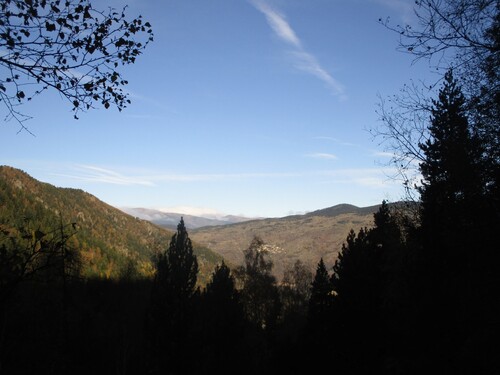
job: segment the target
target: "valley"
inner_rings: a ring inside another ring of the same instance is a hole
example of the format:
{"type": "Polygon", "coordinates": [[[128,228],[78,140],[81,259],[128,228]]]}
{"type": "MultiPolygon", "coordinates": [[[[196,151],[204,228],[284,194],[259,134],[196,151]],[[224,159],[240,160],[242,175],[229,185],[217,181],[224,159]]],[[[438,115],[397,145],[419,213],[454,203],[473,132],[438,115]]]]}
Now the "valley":
{"type": "Polygon", "coordinates": [[[273,218],[249,221],[242,223],[221,226],[198,228],[190,232],[191,238],[227,259],[232,264],[240,264],[243,260],[243,252],[249,245],[254,236],[258,236],[266,243],[268,252],[274,264],[274,274],[279,280],[283,275],[283,271],[298,260],[304,263],[312,272],[322,257],[329,268],[333,265],[350,230],[358,231],[362,227],[371,227],[373,223],[373,213],[377,210],[378,206],[362,208],[344,204],[302,215],[297,215],[280,218],[273,218]]]}
{"type": "Polygon", "coordinates": [[[328,267],[332,267],[350,230],[373,226],[373,214],[379,206],[361,208],[347,204],[342,204],[301,215],[288,216],[280,218],[251,219],[240,217],[207,218],[189,215],[166,213],[149,209],[137,208],[126,210],[130,215],[101,201],[97,198],[81,190],[56,187],[36,180],[20,170],[2,165],[0,169],[0,200],[2,209],[0,213],[0,224],[3,231],[22,226],[27,219],[33,228],[53,228],[61,220],[75,223],[78,229],[71,243],[80,253],[84,262],[83,273],[90,277],[117,278],[128,267],[132,266],[139,275],[150,276],[154,273],[154,256],[167,248],[180,217],[184,218],[200,264],[200,282],[205,283],[216,264],[223,259],[232,267],[240,265],[243,259],[243,252],[256,235],[264,241],[271,260],[274,264],[273,274],[280,280],[285,269],[299,260],[313,272],[321,257],[328,267]]]}

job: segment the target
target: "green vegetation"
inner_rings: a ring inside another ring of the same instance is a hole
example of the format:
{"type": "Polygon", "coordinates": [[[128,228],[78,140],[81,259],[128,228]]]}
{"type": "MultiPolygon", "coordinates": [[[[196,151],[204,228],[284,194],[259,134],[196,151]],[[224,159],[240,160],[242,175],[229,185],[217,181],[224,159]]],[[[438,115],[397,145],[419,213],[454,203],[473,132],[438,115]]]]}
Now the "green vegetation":
{"type": "MultiPolygon", "coordinates": [[[[82,190],[59,188],[35,180],[22,171],[6,166],[0,166],[0,229],[14,233],[19,228],[25,227],[27,221],[32,229],[49,232],[57,228],[59,222],[75,224],[76,232],[68,241],[68,245],[78,251],[83,262],[82,275],[87,278],[105,278],[116,279],[126,272],[130,272],[130,267],[136,268],[135,273],[142,277],[151,277],[154,272],[153,262],[156,255],[165,249],[172,236],[172,232],[158,227],[146,221],[136,219],[108,205],[82,190]]],[[[200,272],[199,283],[206,283],[213,268],[222,258],[204,247],[194,244],[194,251],[199,260],[200,272]]]]}

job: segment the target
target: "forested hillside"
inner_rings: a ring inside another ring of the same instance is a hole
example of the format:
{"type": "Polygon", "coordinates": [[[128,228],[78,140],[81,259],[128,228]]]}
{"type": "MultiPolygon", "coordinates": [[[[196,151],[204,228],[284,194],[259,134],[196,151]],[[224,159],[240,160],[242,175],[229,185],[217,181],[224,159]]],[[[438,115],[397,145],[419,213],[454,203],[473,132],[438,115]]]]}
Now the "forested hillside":
{"type": "MultiPolygon", "coordinates": [[[[39,182],[22,171],[6,166],[0,166],[0,229],[10,231],[26,228],[33,231],[38,230],[44,233],[57,231],[60,225],[75,224],[70,229],[75,232],[68,241],[67,245],[77,251],[81,257],[82,265],[81,273],[85,277],[110,278],[118,278],[123,274],[132,272],[144,277],[152,277],[154,270],[153,262],[155,255],[167,247],[173,233],[148,222],[134,218],[81,190],[66,188],[58,188],[46,183],[39,182]]],[[[195,246],[195,252],[199,258],[201,280],[205,280],[221,257],[201,246],[195,246]]]]}

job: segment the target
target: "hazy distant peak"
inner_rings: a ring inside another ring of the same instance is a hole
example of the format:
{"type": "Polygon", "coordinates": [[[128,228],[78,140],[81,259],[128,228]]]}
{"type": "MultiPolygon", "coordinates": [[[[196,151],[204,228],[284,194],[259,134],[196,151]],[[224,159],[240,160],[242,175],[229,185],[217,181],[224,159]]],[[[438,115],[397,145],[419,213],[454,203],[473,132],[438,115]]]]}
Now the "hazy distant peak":
{"type": "MultiPolygon", "coordinates": [[[[137,208],[127,207],[121,207],[120,209],[128,214],[153,223],[163,227],[175,229],[182,216],[185,224],[188,229],[195,229],[207,226],[212,226],[232,224],[247,221],[253,219],[240,216],[219,214],[210,214],[206,213],[202,216],[187,214],[186,211],[182,212],[167,212],[162,209],[137,208]]],[[[216,212],[212,210],[208,212],[216,212]]]]}
{"type": "Polygon", "coordinates": [[[172,207],[164,207],[152,208],[152,209],[166,213],[179,214],[209,218],[216,218],[225,216],[225,214],[217,210],[210,208],[204,207],[182,206],[176,206],[172,207]]]}

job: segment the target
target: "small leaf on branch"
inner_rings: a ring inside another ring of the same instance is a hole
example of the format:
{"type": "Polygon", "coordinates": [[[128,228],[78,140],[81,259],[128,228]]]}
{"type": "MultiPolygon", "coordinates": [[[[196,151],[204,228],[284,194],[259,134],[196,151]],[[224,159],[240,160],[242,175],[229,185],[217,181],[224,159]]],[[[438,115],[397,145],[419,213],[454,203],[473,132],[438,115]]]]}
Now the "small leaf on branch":
{"type": "Polygon", "coordinates": [[[45,24],[46,30],[50,32],[55,31],[56,28],[55,24],[52,24],[47,21],[45,24]]]}

